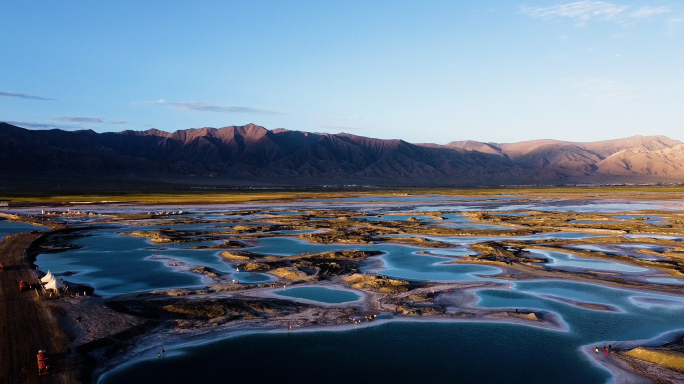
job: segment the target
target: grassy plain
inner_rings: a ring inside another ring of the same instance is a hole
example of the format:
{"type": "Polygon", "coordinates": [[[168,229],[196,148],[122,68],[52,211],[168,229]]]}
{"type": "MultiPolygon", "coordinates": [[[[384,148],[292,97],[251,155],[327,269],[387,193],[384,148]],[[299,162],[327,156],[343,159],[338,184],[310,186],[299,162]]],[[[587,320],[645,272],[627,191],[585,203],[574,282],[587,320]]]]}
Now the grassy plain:
{"type": "Polygon", "coordinates": [[[157,204],[174,203],[181,204],[234,203],[255,201],[336,198],[355,196],[402,196],[427,194],[451,196],[482,197],[505,195],[525,196],[530,198],[545,197],[580,198],[614,198],[618,195],[623,198],[644,199],[684,199],[684,186],[613,186],[585,187],[569,186],[567,187],[517,187],[495,188],[450,188],[427,189],[423,188],[383,189],[298,189],[277,190],[273,189],[255,190],[246,189],[232,190],[205,190],[163,191],[104,192],[95,194],[89,193],[78,193],[62,194],[51,192],[0,194],[0,200],[7,200],[12,204],[63,204],[81,202],[135,203],[157,204]]]}
{"type": "Polygon", "coordinates": [[[659,351],[640,347],[626,352],[626,355],[644,361],[657,364],[669,368],[684,371],[684,355],[667,351],[659,351]]]}

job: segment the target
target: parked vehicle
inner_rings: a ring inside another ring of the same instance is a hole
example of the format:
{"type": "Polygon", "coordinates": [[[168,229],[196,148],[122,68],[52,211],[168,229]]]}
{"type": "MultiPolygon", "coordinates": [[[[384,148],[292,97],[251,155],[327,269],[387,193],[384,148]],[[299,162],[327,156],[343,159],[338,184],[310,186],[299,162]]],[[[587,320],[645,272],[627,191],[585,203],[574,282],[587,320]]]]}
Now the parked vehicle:
{"type": "Polygon", "coordinates": [[[29,285],[24,281],[22,279],[19,283],[19,288],[20,292],[22,292],[29,289],[29,285]]]}

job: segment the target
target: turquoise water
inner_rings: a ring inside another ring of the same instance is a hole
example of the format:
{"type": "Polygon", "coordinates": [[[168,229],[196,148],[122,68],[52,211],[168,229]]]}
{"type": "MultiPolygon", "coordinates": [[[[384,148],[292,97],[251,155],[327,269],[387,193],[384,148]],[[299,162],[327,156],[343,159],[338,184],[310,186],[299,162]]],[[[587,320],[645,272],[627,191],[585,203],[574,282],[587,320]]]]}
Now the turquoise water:
{"type": "Polygon", "coordinates": [[[68,277],[69,281],[78,284],[84,284],[94,286],[96,294],[109,295],[156,289],[197,286],[201,284],[201,278],[195,274],[179,272],[165,266],[162,261],[147,259],[158,253],[145,238],[128,236],[121,236],[113,233],[109,230],[93,231],[93,236],[76,239],[73,243],[83,248],[59,253],[50,253],[42,254],[37,258],[37,263],[42,270],[49,270],[54,274],[59,276],[66,272],[77,272],[68,277]]]}
{"type": "Polygon", "coordinates": [[[127,369],[113,372],[100,382],[107,384],[134,382],[161,383],[171,379],[175,382],[221,382],[228,380],[235,382],[349,383],[360,382],[405,383],[569,383],[603,383],[610,377],[606,372],[594,366],[575,348],[564,348],[574,340],[568,334],[544,330],[497,324],[391,322],[387,324],[344,332],[287,333],[245,335],[205,345],[180,349],[178,355],[140,362],[127,369]],[[483,335],[497,335],[495,342],[483,335]]]}
{"type": "Polygon", "coordinates": [[[646,281],[647,281],[660,284],[677,285],[684,285],[684,279],[680,278],[647,278],[646,281]]]}
{"type": "Polygon", "coordinates": [[[664,247],[651,244],[583,244],[570,246],[566,248],[588,250],[613,255],[627,255],[635,258],[652,261],[662,260],[665,259],[664,257],[636,252],[639,249],[647,249],[661,252],[664,247]]]}
{"type": "Polygon", "coordinates": [[[271,276],[266,274],[254,272],[237,272],[232,274],[233,278],[237,281],[241,283],[255,284],[269,282],[275,279],[271,276]]]}
{"type": "Polygon", "coordinates": [[[0,218],[0,240],[8,235],[13,234],[33,231],[34,230],[38,230],[40,231],[49,229],[50,228],[39,226],[33,225],[21,222],[16,222],[5,220],[2,218],[0,218]]]}
{"type": "Polygon", "coordinates": [[[496,275],[502,271],[498,268],[480,265],[460,264],[445,264],[454,261],[450,258],[428,255],[419,255],[416,253],[424,249],[414,247],[394,245],[387,245],[381,248],[386,254],[380,257],[384,263],[384,267],[376,271],[381,274],[392,278],[425,281],[439,281],[443,282],[454,281],[464,281],[487,280],[476,275],[496,275]]]}
{"type": "Polygon", "coordinates": [[[305,299],[332,304],[349,302],[358,300],[361,296],[351,291],[310,286],[308,287],[297,287],[281,290],[272,291],[274,293],[281,296],[305,299]]]}
{"type": "Polygon", "coordinates": [[[630,234],[623,236],[626,238],[646,238],[663,239],[679,241],[683,241],[684,240],[684,236],[663,235],[655,234],[630,234]]]}
{"type": "Polygon", "coordinates": [[[614,217],[619,219],[630,220],[638,218],[644,218],[646,223],[651,224],[658,225],[662,225],[667,224],[668,219],[659,216],[639,215],[615,215],[614,217]]]}
{"type": "Polygon", "coordinates": [[[647,268],[638,267],[623,263],[605,260],[582,257],[568,253],[535,249],[524,249],[530,252],[535,256],[539,255],[551,261],[543,264],[549,268],[560,268],[569,267],[577,269],[594,270],[609,271],[625,273],[631,273],[648,272],[647,268]]]}

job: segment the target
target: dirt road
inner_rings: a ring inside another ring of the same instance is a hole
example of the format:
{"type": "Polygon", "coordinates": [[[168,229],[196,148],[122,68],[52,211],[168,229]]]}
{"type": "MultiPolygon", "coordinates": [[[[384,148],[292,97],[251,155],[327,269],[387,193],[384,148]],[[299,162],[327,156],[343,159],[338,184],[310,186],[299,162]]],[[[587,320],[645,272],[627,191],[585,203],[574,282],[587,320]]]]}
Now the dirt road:
{"type": "Polygon", "coordinates": [[[22,257],[27,246],[41,235],[25,233],[7,236],[0,244],[0,260],[5,266],[5,270],[0,272],[0,383],[75,383],[72,359],[67,350],[68,341],[64,333],[60,331],[55,317],[36,298],[36,293],[32,290],[19,292],[19,281],[23,280],[31,284],[37,284],[36,276],[23,261],[22,257]],[[51,375],[38,376],[36,353],[41,348],[47,350],[50,356],[51,375]]]}

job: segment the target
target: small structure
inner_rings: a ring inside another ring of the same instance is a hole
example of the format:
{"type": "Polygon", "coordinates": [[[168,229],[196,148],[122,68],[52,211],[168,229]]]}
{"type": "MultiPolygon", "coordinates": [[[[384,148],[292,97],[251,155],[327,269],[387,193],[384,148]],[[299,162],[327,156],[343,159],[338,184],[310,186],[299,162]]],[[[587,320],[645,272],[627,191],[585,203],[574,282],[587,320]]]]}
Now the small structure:
{"type": "Polygon", "coordinates": [[[40,279],[41,283],[47,283],[53,279],[54,277],[49,270],[48,270],[47,274],[43,277],[40,279]]]}
{"type": "Polygon", "coordinates": [[[48,359],[47,352],[43,349],[39,350],[37,355],[38,373],[40,375],[46,375],[50,373],[49,370],[48,359]]]}
{"type": "Polygon", "coordinates": [[[61,290],[63,290],[66,286],[58,280],[57,280],[53,275],[51,280],[45,284],[44,289],[47,291],[53,291],[57,293],[61,290]]]}
{"type": "Polygon", "coordinates": [[[19,283],[19,291],[22,292],[29,289],[29,287],[27,283],[25,281],[21,280],[19,283]]]}

